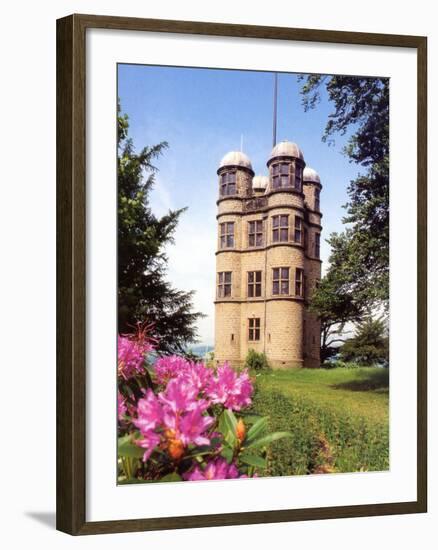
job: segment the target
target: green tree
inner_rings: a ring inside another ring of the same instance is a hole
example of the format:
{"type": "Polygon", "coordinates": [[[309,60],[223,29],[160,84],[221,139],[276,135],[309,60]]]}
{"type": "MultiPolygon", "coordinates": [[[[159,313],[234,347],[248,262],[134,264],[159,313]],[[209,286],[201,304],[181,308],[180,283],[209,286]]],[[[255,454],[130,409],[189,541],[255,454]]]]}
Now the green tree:
{"type": "Polygon", "coordinates": [[[127,115],[122,116],[119,108],[118,119],[118,328],[120,333],[131,332],[138,323],[150,323],[152,331],[158,338],[157,348],[159,352],[168,353],[184,352],[188,344],[196,341],[196,321],[203,315],[193,311],[193,292],[186,292],[174,289],[166,279],[167,258],[164,250],[166,245],[173,242],[173,235],[180,217],[185,209],[170,211],[162,217],[155,217],[149,205],[149,194],[155,182],[156,167],[152,164],[169,145],[165,142],[150,147],[146,146],[136,154],[132,141],[128,136],[129,123],[127,115]]]}
{"type": "Polygon", "coordinates": [[[332,252],[329,259],[330,265],[325,277],[322,279],[311,300],[310,309],[317,314],[321,322],[321,358],[323,362],[335,354],[340,345],[345,341],[343,334],[345,325],[350,322],[360,321],[364,306],[350,291],[351,269],[349,262],[349,239],[343,234],[332,234],[329,240],[332,252]]]}
{"type": "Polygon", "coordinates": [[[333,238],[334,245],[342,246],[341,254],[348,252],[347,269],[349,276],[348,285],[344,288],[355,302],[367,302],[368,306],[387,307],[389,298],[389,79],[337,76],[310,75],[301,77],[304,110],[315,108],[320,100],[321,87],[325,87],[329,101],[334,105],[334,111],[330,114],[323,137],[326,142],[335,134],[345,134],[348,130],[352,133],[344,150],[350,161],[361,165],[362,172],[355,180],[351,181],[348,190],[349,199],[346,205],[346,215],[342,221],[349,226],[338,242],[333,238]]]}
{"type": "Polygon", "coordinates": [[[374,319],[371,317],[367,317],[358,324],[356,334],[345,342],[340,349],[340,355],[342,360],[348,362],[354,362],[364,366],[372,366],[378,364],[388,365],[389,355],[389,341],[387,327],[385,323],[382,319],[374,319]]]}

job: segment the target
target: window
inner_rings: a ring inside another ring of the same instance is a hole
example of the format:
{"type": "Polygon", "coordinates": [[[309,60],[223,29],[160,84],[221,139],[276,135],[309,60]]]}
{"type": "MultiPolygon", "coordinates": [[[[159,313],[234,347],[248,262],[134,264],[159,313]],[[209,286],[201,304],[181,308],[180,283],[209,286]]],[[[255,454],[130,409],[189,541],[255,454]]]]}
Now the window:
{"type": "Polygon", "coordinates": [[[290,186],[290,182],[289,163],[279,163],[272,166],[272,183],[273,189],[276,189],[290,186]]]}
{"type": "Polygon", "coordinates": [[[302,243],[302,218],[298,216],[295,216],[295,223],[294,238],[295,242],[300,243],[302,243]]]}
{"type": "Polygon", "coordinates": [[[256,341],[260,340],[260,318],[249,318],[249,333],[248,337],[250,341],[256,341]]]}
{"type": "Polygon", "coordinates": [[[262,271],[252,271],[248,273],[248,297],[260,297],[261,295],[262,275],[262,271]]]}
{"type": "Polygon", "coordinates": [[[223,196],[232,195],[236,194],[236,172],[227,172],[220,175],[220,195],[223,196]]]}
{"type": "Polygon", "coordinates": [[[261,246],[263,245],[263,221],[259,220],[260,221],[252,221],[248,222],[248,244],[250,247],[261,246]]]}
{"type": "Polygon", "coordinates": [[[295,273],[295,295],[303,297],[304,295],[304,273],[303,269],[299,268],[296,268],[295,273]]]}
{"type": "Polygon", "coordinates": [[[273,242],[288,242],[289,224],[289,215],[278,215],[272,217],[273,225],[273,242]]]}
{"type": "Polygon", "coordinates": [[[285,267],[279,268],[273,268],[273,286],[272,295],[289,295],[289,268],[285,267]]]}
{"type": "Polygon", "coordinates": [[[234,247],[234,222],[226,222],[220,224],[220,248],[230,248],[234,247]]]}
{"type": "Polygon", "coordinates": [[[298,166],[296,166],[295,181],[295,188],[299,191],[301,192],[302,190],[302,168],[298,166]]]}
{"type": "Polygon", "coordinates": [[[315,210],[319,211],[320,209],[320,190],[319,188],[315,188],[315,210]]]}
{"type": "Polygon", "coordinates": [[[304,228],[304,250],[307,254],[308,248],[308,232],[307,228],[304,228]]]}
{"type": "Polygon", "coordinates": [[[219,272],[218,275],[218,297],[227,297],[231,296],[231,278],[232,272],[219,272]]]}
{"type": "Polygon", "coordinates": [[[318,258],[320,257],[320,235],[321,234],[317,233],[315,235],[315,257],[318,258]]]}

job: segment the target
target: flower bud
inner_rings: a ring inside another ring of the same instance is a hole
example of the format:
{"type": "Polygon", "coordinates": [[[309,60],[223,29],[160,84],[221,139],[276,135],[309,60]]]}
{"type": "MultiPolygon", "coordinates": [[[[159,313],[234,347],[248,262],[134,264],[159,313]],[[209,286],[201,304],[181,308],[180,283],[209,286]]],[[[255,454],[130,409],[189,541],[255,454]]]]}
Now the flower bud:
{"type": "Polygon", "coordinates": [[[171,458],[175,460],[179,460],[182,456],[184,453],[184,446],[181,440],[176,439],[173,439],[169,440],[168,448],[168,452],[171,458]]]}
{"type": "Polygon", "coordinates": [[[246,430],[245,425],[242,419],[240,418],[237,423],[236,430],[236,435],[239,441],[242,442],[244,439],[246,434],[246,430]]]}

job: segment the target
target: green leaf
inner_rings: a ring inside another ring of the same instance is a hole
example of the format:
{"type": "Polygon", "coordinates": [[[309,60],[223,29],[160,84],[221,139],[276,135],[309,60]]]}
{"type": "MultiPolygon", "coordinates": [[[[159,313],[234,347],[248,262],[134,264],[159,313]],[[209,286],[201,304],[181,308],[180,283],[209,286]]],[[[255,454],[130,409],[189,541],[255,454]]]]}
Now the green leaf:
{"type": "Polygon", "coordinates": [[[243,416],[243,419],[246,425],[250,425],[254,424],[261,418],[263,418],[260,415],[256,414],[248,414],[243,416]]]}
{"type": "Polygon", "coordinates": [[[224,415],[225,422],[229,430],[234,434],[236,434],[237,426],[237,420],[233,412],[229,409],[225,409],[223,413],[224,415]]]}
{"type": "Polygon", "coordinates": [[[249,444],[255,440],[256,440],[259,435],[267,428],[268,422],[268,418],[266,417],[262,417],[254,423],[252,427],[248,430],[244,445],[249,444]]]}
{"type": "Polygon", "coordinates": [[[236,431],[237,425],[237,421],[232,411],[224,410],[219,419],[218,431],[223,434],[225,442],[230,446],[233,447],[235,446],[237,440],[236,431]]]}
{"type": "Polygon", "coordinates": [[[191,458],[195,458],[199,456],[203,456],[211,454],[215,451],[216,451],[216,447],[214,446],[209,446],[205,445],[207,446],[201,446],[193,448],[184,458],[186,459],[191,458]]]}
{"type": "Polygon", "coordinates": [[[171,472],[173,473],[168,474],[159,480],[162,482],[171,482],[182,481],[182,479],[180,475],[175,472],[171,472]]]}
{"type": "Polygon", "coordinates": [[[265,436],[260,438],[245,446],[245,448],[252,448],[264,446],[268,445],[274,441],[284,438],[289,437],[293,437],[290,432],[274,432],[276,433],[269,434],[265,436]]]}
{"type": "Polygon", "coordinates": [[[215,437],[211,438],[211,446],[214,448],[218,446],[222,443],[222,438],[220,437],[215,437]]]}
{"type": "Polygon", "coordinates": [[[118,438],[118,456],[133,458],[141,458],[144,454],[144,450],[133,443],[130,435],[129,435],[118,438]]]}
{"type": "Polygon", "coordinates": [[[229,465],[232,461],[233,457],[233,451],[232,449],[228,447],[224,447],[220,453],[222,457],[226,459],[226,460],[229,465]]]}
{"type": "Polygon", "coordinates": [[[239,460],[244,463],[250,466],[253,466],[257,468],[265,469],[267,466],[267,461],[266,459],[256,455],[246,454],[248,453],[243,453],[239,455],[239,460]]]}

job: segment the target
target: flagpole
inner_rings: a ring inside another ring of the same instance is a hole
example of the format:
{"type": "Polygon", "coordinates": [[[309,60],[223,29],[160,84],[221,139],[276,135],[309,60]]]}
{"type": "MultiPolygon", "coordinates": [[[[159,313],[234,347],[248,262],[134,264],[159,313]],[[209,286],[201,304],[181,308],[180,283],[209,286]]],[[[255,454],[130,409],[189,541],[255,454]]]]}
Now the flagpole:
{"type": "Polygon", "coordinates": [[[275,71],[274,76],[274,85],[273,106],[273,148],[276,144],[277,138],[277,106],[278,84],[278,75],[275,71]]]}

